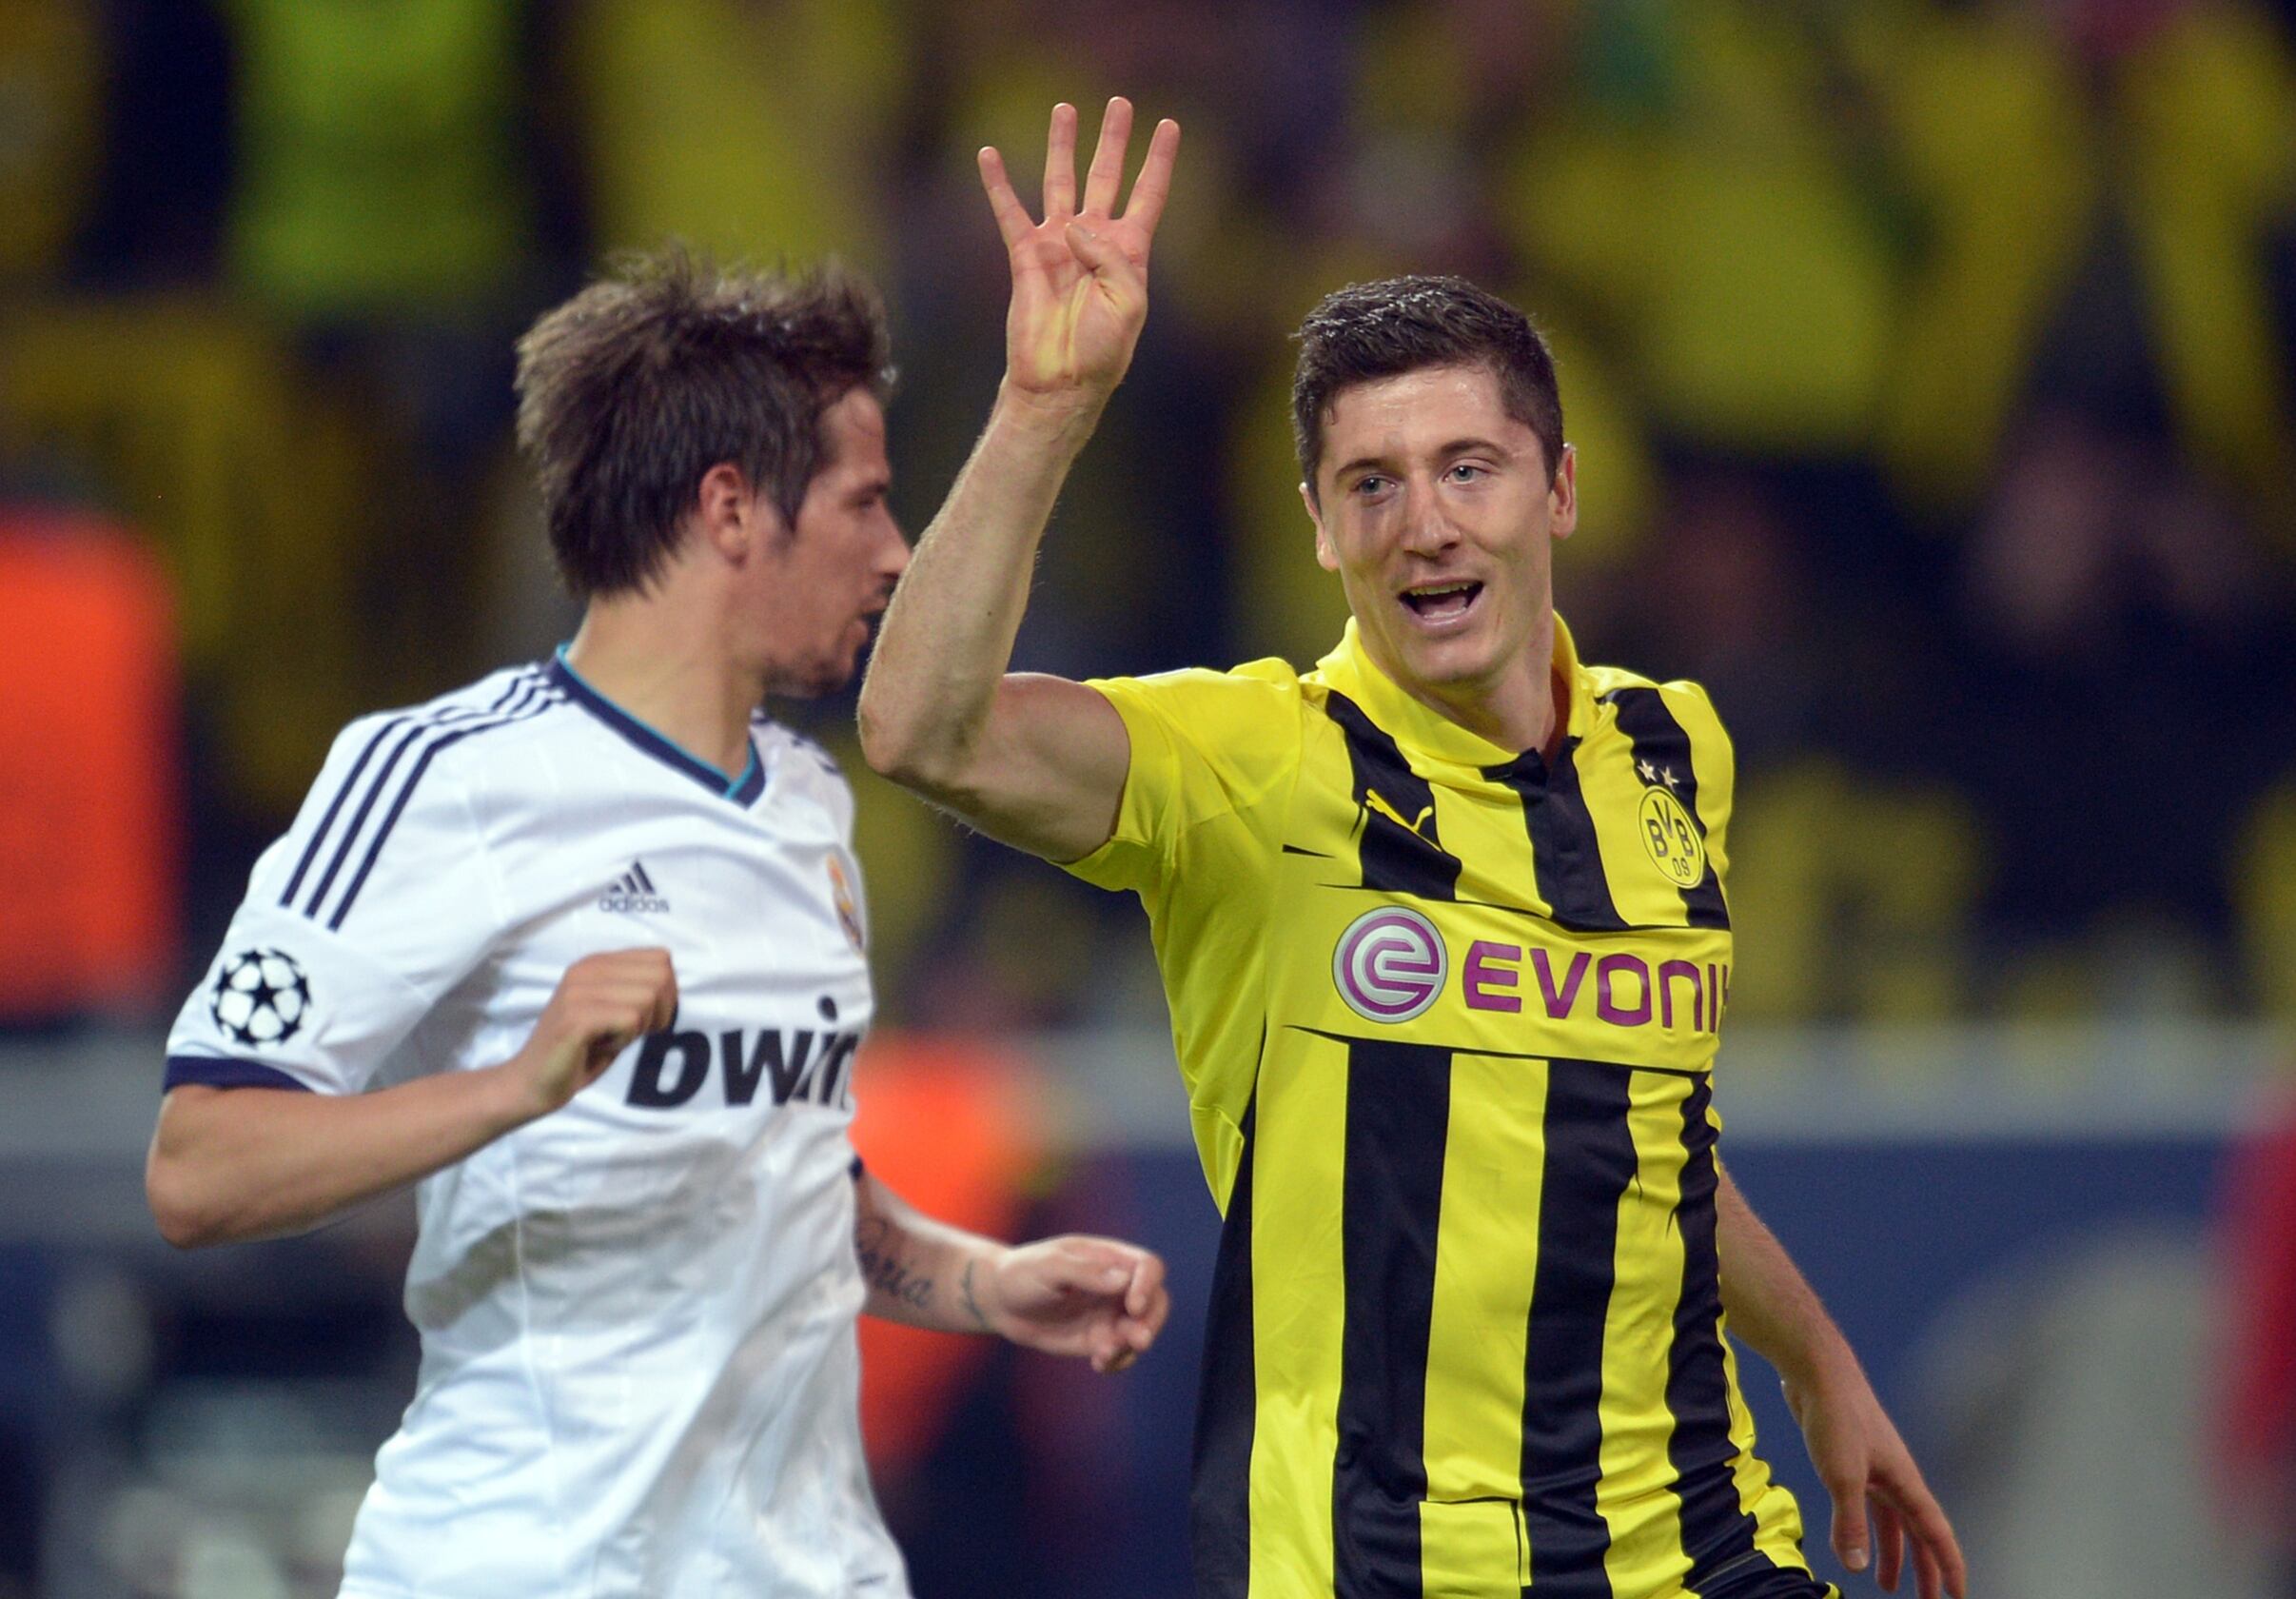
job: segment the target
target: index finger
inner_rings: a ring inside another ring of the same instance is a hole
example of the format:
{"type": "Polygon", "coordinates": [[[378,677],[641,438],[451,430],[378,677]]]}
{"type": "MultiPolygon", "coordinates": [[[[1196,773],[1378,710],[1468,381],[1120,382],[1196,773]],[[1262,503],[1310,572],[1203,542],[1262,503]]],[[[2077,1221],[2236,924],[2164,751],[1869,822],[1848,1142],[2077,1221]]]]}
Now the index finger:
{"type": "Polygon", "coordinates": [[[1157,123],[1123,218],[1137,223],[1144,233],[1152,236],[1169,194],[1171,175],[1180,140],[1180,129],[1177,122],[1168,118],[1157,123]]]}
{"type": "Polygon", "coordinates": [[[1002,238],[1009,250],[1014,247],[1031,231],[1033,225],[1012,186],[999,151],[993,147],[983,147],[977,156],[980,175],[1002,238]]]}

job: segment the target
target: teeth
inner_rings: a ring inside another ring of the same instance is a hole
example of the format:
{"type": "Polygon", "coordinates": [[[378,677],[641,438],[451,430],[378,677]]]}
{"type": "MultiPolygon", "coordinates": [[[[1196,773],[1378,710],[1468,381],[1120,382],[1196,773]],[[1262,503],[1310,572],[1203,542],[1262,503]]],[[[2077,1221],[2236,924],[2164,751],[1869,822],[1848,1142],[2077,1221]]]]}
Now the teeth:
{"type": "Polygon", "coordinates": [[[1437,598],[1457,593],[1463,593],[1475,585],[1470,582],[1463,582],[1447,585],[1414,588],[1406,592],[1417,598],[1437,598]]]}

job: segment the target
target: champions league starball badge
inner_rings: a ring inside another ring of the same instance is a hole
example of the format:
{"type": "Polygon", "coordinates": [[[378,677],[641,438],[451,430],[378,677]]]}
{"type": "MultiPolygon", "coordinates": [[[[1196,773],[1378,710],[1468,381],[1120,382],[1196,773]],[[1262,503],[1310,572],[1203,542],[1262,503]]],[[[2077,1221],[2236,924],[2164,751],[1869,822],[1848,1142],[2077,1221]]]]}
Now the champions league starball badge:
{"type": "Polygon", "coordinates": [[[307,977],[295,959],[281,949],[247,949],[225,961],[211,992],[210,1014],[217,1026],[237,1044],[246,1047],[275,1046],[288,1040],[303,1029],[311,1012],[312,997],[307,977]]]}

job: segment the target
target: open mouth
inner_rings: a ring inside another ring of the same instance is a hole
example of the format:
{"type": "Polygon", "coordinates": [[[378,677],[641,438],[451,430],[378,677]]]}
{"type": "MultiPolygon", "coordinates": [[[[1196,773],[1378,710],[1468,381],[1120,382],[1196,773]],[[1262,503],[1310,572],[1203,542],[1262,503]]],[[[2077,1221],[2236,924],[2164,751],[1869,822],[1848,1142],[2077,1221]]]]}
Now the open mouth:
{"type": "Polygon", "coordinates": [[[1460,581],[1446,583],[1420,585],[1403,591],[1401,598],[1405,606],[1422,619],[1432,622],[1442,622],[1464,616],[1471,608],[1484,586],[1478,581],[1460,581]]]}

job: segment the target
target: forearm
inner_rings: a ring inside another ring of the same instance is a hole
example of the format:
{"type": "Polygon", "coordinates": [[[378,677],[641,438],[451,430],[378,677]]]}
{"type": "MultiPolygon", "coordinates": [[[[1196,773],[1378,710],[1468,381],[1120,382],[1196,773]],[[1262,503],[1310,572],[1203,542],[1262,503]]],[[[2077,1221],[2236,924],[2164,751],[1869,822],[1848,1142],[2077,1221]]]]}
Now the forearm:
{"type": "Polygon", "coordinates": [[[511,1083],[498,1071],[441,1073],[371,1094],[334,1096],[282,1089],[181,1086],[167,1094],[147,1160],[146,1192],[161,1232],[167,1241],[183,1249],[303,1233],[462,1158],[531,1117],[511,1083]]]}
{"type": "Polygon", "coordinates": [[[1845,1361],[1854,1367],[1855,1357],[1815,1293],[1776,1239],[1755,1214],[1725,1172],[1717,1189],[1717,1243],[1723,1308],[1733,1330],[1792,1383],[1812,1382],[1845,1361]]]}
{"type": "Polygon", "coordinates": [[[884,621],[859,701],[860,739],[871,765],[916,787],[944,785],[959,774],[981,739],[1024,613],[1037,549],[1061,486],[1098,417],[1098,404],[1036,401],[1008,385],[1001,392],[981,438],[939,513],[922,537],[884,621]]]}
{"type": "Polygon", "coordinates": [[[919,1213],[868,1173],[856,1179],[855,1248],[868,1293],[864,1313],[902,1324],[942,1332],[993,1332],[989,1308],[994,1267],[1007,1246],[934,1220],[919,1213]]]}

